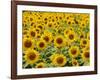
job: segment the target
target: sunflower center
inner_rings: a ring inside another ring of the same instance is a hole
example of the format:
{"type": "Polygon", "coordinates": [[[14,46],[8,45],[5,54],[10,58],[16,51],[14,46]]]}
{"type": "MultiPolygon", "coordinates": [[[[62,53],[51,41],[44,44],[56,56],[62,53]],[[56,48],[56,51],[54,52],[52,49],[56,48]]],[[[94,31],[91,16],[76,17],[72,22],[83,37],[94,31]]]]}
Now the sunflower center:
{"type": "Polygon", "coordinates": [[[39,29],[42,29],[42,26],[41,25],[37,27],[41,28],[39,29]]]}
{"type": "Polygon", "coordinates": [[[24,35],[28,33],[26,31],[22,33],[24,34],[24,35]]]}
{"type": "Polygon", "coordinates": [[[85,36],[81,35],[80,38],[83,38],[85,36]]]}
{"type": "Polygon", "coordinates": [[[31,34],[31,36],[35,37],[35,32],[32,31],[31,34]]]}
{"type": "Polygon", "coordinates": [[[47,25],[50,27],[52,27],[52,24],[47,25]]]}
{"type": "Polygon", "coordinates": [[[31,25],[32,27],[34,23],[32,21],[31,25]]]}
{"type": "Polygon", "coordinates": [[[70,20],[68,23],[69,24],[71,24],[70,20]]]}
{"type": "Polygon", "coordinates": [[[89,58],[90,57],[89,52],[85,52],[84,56],[87,58],[89,58]]]}
{"type": "Polygon", "coordinates": [[[77,62],[75,61],[72,63],[75,65],[77,65],[77,62]]]}
{"type": "Polygon", "coordinates": [[[72,49],[71,52],[74,56],[77,52],[75,49],[72,49]]]}
{"type": "Polygon", "coordinates": [[[47,21],[47,18],[43,19],[47,21]]]}
{"type": "Polygon", "coordinates": [[[36,29],[37,33],[39,33],[39,31],[40,30],[36,29]]]}
{"type": "Polygon", "coordinates": [[[38,38],[40,38],[39,34],[37,37],[38,38]]]}
{"type": "Polygon", "coordinates": [[[61,38],[57,38],[56,42],[59,44],[62,44],[63,40],[61,38]]]}
{"type": "Polygon", "coordinates": [[[72,34],[70,34],[69,36],[69,40],[70,38],[71,40],[74,39],[74,35],[72,34]]]}
{"type": "Polygon", "coordinates": [[[69,31],[66,31],[66,33],[67,35],[69,31]]]}
{"type": "Polygon", "coordinates": [[[30,21],[33,21],[33,18],[30,18],[30,21]]]}
{"type": "Polygon", "coordinates": [[[45,43],[44,45],[44,42],[41,42],[39,45],[41,48],[44,47],[45,43]]]}
{"type": "Polygon", "coordinates": [[[85,26],[85,24],[82,24],[82,26],[85,26]]]}
{"type": "Polygon", "coordinates": [[[87,44],[87,43],[84,39],[83,44],[87,44]]]}
{"type": "Polygon", "coordinates": [[[23,44],[26,45],[24,46],[28,48],[32,46],[32,42],[31,41],[27,41],[23,44]]]}
{"type": "Polygon", "coordinates": [[[60,64],[62,64],[64,60],[62,57],[58,57],[57,59],[57,63],[60,64]]]}
{"type": "Polygon", "coordinates": [[[36,56],[33,52],[30,56],[29,54],[29,58],[30,60],[34,60],[36,57],[36,56]]]}
{"type": "Polygon", "coordinates": [[[46,37],[45,35],[44,40],[48,42],[49,41],[49,37],[47,35],[46,37]]]}
{"type": "Polygon", "coordinates": [[[38,68],[42,68],[44,66],[40,65],[39,64],[38,68]]]}

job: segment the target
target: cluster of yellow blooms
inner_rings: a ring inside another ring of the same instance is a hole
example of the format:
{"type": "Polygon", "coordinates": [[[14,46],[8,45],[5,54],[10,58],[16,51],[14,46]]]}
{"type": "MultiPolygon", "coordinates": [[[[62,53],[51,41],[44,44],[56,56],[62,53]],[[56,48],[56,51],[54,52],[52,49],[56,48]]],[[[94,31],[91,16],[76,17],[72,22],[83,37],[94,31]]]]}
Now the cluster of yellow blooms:
{"type": "Polygon", "coordinates": [[[89,66],[90,60],[90,35],[89,24],[90,19],[89,14],[85,13],[84,14],[80,13],[71,13],[53,12],[39,12],[27,11],[23,11],[22,16],[22,21],[23,27],[22,25],[23,31],[22,29],[23,41],[23,68],[40,68],[53,67],[57,67],[76,66],[89,66]]]}

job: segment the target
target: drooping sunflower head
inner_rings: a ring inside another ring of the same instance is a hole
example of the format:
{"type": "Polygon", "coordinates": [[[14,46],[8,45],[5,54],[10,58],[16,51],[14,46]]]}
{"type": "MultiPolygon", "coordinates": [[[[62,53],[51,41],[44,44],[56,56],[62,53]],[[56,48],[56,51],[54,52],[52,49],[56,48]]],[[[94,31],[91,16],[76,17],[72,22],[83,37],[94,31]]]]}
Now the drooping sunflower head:
{"type": "Polygon", "coordinates": [[[59,67],[64,66],[66,64],[67,60],[66,56],[65,56],[62,54],[53,54],[51,57],[52,64],[59,67]]]}
{"type": "Polygon", "coordinates": [[[34,48],[34,43],[35,41],[30,38],[24,38],[23,41],[23,49],[26,50],[32,48],[34,48]]]}
{"type": "Polygon", "coordinates": [[[57,36],[56,36],[54,40],[54,43],[56,47],[60,47],[65,46],[65,40],[63,36],[61,35],[57,36]]]}
{"type": "Polygon", "coordinates": [[[41,50],[45,49],[47,45],[44,40],[41,39],[41,40],[37,42],[37,48],[41,50]]]}
{"type": "Polygon", "coordinates": [[[27,63],[28,64],[33,64],[39,60],[39,53],[37,51],[30,49],[26,51],[24,56],[25,60],[27,63]]]}
{"type": "Polygon", "coordinates": [[[36,68],[45,68],[46,67],[44,62],[41,62],[36,64],[36,68]]]}
{"type": "Polygon", "coordinates": [[[74,58],[78,56],[80,52],[79,49],[79,47],[77,46],[71,46],[71,48],[69,50],[69,55],[74,58]]]}

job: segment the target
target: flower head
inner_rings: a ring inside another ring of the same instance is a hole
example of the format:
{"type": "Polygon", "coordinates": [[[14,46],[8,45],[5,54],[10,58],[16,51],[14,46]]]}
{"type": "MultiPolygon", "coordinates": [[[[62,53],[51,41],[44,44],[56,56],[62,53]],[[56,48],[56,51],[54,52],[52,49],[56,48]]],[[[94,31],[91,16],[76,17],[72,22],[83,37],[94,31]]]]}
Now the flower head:
{"type": "Polygon", "coordinates": [[[28,64],[33,64],[39,60],[39,53],[37,51],[30,49],[25,52],[25,57],[24,55],[25,60],[27,63],[28,64]]]}

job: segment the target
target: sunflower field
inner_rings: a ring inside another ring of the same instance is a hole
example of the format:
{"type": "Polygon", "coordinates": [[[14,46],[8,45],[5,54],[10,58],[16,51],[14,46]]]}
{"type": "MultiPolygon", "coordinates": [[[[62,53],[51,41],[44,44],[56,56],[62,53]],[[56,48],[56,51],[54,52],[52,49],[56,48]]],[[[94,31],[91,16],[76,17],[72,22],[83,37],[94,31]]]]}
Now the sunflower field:
{"type": "Polygon", "coordinates": [[[58,12],[45,12],[27,11],[23,11],[22,14],[22,43],[23,51],[22,56],[23,54],[22,62],[23,60],[22,64],[23,68],[27,69],[28,68],[43,68],[60,67],[70,67],[85,66],[89,66],[90,64],[90,15],[87,13],[76,13],[58,12]]]}

